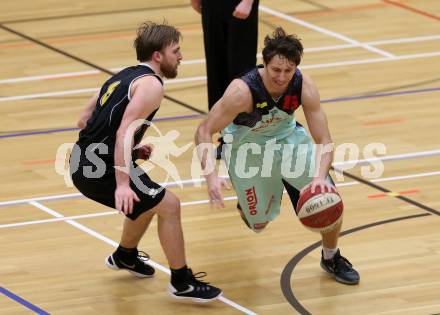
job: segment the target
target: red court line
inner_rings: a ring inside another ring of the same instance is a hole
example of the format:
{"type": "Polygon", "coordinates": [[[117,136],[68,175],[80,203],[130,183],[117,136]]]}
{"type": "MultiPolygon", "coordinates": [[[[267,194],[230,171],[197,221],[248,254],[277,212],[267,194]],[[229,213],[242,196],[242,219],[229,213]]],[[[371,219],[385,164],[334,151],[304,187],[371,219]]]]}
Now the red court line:
{"type": "Polygon", "coordinates": [[[23,161],[22,164],[26,165],[30,165],[47,164],[51,164],[55,163],[55,159],[50,159],[46,160],[37,160],[23,161]]]}
{"type": "MultiPolygon", "coordinates": [[[[90,41],[94,42],[106,40],[110,40],[122,38],[135,38],[135,32],[131,31],[110,31],[104,33],[96,34],[70,35],[47,39],[46,38],[45,43],[52,44],[60,44],[69,43],[90,41]]],[[[24,48],[35,47],[34,43],[26,41],[21,41],[17,43],[10,43],[0,44],[0,49],[7,49],[24,48]]],[[[198,30],[201,28],[200,23],[197,22],[178,27],[179,30],[183,32],[198,30]]]]}
{"type": "Polygon", "coordinates": [[[380,194],[376,194],[368,195],[367,197],[371,199],[380,198],[386,197],[387,195],[382,193],[380,194]]]}
{"type": "MultiPolygon", "coordinates": [[[[297,13],[294,11],[290,11],[286,13],[286,14],[301,18],[311,17],[316,16],[320,16],[337,15],[344,14],[348,12],[366,11],[372,9],[380,8],[386,6],[386,4],[382,3],[374,3],[370,4],[365,4],[347,7],[328,10],[322,10],[307,12],[297,13]]],[[[274,19],[280,19],[275,17],[274,19]]]]}
{"type": "Polygon", "coordinates": [[[408,189],[410,190],[406,190],[398,192],[397,194],[392,192],[388,193],[372,194],[367,196],[367,198],[374,199],[379,198],[383,198],[389,196],[395,197],[398,196],[411,194],[416,193],[421,191],[418,189],[408,189]]]}
{"type": "Polygon", "coordinates": [[[389,119],[387,120],[380,120],[370,121],[363,124],[363,125],[368,126],[384,125],[389,124],[394,124],[403,122],[403,119],[389,119]]]}
{"type": "Polygon", "coordinates": [[[390,0],[383,0],[385,3],[397,6],[405,9],[422,15],[438,20],[440,20],[440,16],[437,16],[432,14],[428,12],[423,11],[412,7],[402,3],[390,0]]]}
{"type": "Polygon", "coordinates": [[[398,192],[402,195],[405,195],[419,192],[421,190],[417,189],[412,189],[408,190],[398,192]]]}

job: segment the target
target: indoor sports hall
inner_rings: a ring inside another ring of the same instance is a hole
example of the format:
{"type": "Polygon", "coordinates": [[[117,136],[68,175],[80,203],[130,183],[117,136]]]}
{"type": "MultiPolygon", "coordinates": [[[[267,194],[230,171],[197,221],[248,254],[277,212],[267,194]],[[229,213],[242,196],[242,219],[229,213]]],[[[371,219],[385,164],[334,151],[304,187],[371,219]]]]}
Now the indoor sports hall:
{"type": "MultiPolygon", "coordinates": [[[[261,0],[259,8],[259,53],[265,36],[279,26],[301,38],[306,50],[299,69],[311,76],[317,84],[336,150],[332,174],[344,202],[344,221],[339,246],[362,276],[358,286],[346,286],[335,281],[320,268],[320,235],[301,226],[288,197],[284,194],[281,215],[261,233],[254,233],[244,225],[236,208],[236,194],[226,190],[226,208],[211,209],[203,177],[192,167],[199,164],[195,155],[194,132],[208,111],[205,63],[201,17],[192,8],[189,0],[143,0],[107,1],[28,0],[0,2],[0,315],[37,314],[77,315],[82,314],[201,314],[224,315],[228,314],[399,315],[440,315],[440,133],[439,129],[440,69],[440,2],[436,0],[261,0]],[[165,80],[165,98],[146,136],[166,147],[165,164],[145,163],[151,178],[163,184],[180,198],[188,264],[197,272],[207,272],[207,280],[225,291],[220,299],[208,304],[185,303],[172,299],[167,292],[169,269],[157,235],[157,223],[155,218],[138,248],[149,254],[157,273],[152,279],[136,279],[125,271],[115,272],[105,267],[104,258],[118,246],[124,218],[118,212],[83,197],[71,184],[66,171],[69,145],[78,139],[77,119],[86,102],[112,74],[138,62],[132,45],[138,25],[147,20],[175,25],[184,34],[181,43],[183,59],[176,79],[165,80]]],[[[298,122],[306,123],[301,110],[296,115],[298,122]]]]}

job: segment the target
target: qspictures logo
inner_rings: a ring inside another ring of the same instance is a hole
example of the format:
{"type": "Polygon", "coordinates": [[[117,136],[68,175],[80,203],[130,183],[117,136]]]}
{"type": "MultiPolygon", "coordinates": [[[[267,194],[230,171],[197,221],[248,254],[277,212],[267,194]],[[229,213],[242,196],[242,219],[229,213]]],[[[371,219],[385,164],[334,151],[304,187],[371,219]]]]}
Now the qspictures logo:
{"type": "Polygon", "coordinates": [[[123,142],[123,152],[125,167],[118,166],[114,166],[107,161],[114,161],[114,156],[109,156],[104,159],[108,162],[104,161],[103,157],[114,151],[114,148],[110,149],[106,143],[92,143],[85,148],[80,148],[76,143],[64,143],[58,148],[55,161],[55,169],[57,173],[63,176],[66,184],[69,187],[74,186],[70,175],[76,172],[81,172],[84,177],[91,179],[98,179],[105,175],[109,170],[109,168],[114,168],[129,175],[131,180],[139,190],[150,195],[154,195],[164,188],[156,189],[152,189],[148,187],[139,179],[145,171],[147,173],[155,168],[159,168],[165,171],[166,177],[158,180],[156,180],[164,184],[171,182],[176,183],[182,188],[182,182],[177,166],[172,162],[172,158],[180,157],[194,144],[188,143],[180,147],[175,142],[181,134],[176,130],[171,130],[163,134],[156,125],[142,119],[133,122],[129,127],[123,142]],[[147,144],[154,149],[148,159],[140,165],[133,164],[133,153],[147,144]],[[148,132],[156,135],[149,135],[133,148],[130,147],[132,141],[128,135],[135,134],[139,127],[144,124],[148,124],[149,128],[148,132]],[[82,165],[81,160],[84,156],[87,160],[87,165],[82,165]]]}
{"type": "MultiPolygon", "coordinates": [[[[81,148],[73,143],[62,144],[57,151],[55,165],[55,170],[63,176],[67,186],[72,187],[71,173],[82,172],[83,177],[98,179],[106,174],[113,167],[129,175],[133,183],[142,191],[146,193],[158,193],[151,190],[143,184],[139,177],[145,172],[149,173],[156,168],[164,170],[165,178],[153,178],[154,182],[178,184],[182,188],[181,170],[190,171],[192,180],[184,179],[199,187],[204,175],[210,174],[215,166],[214,162],[202,171],[199,157],[205,154],[209,154],[213,162],[216,149],[213,143],[203,143],[194,147],[192,141],[181,146],[177,145],[180,135],[178,130],[172,130],[162,133],[155,124],[140,119],[131,124],[123,142],[123,151],[125,167],[116,167],[108,161],[114,161],[114,148],[109,148],[104,141],[100,143],[93,143],[85,148],[81,148]],[[133,151],[147,144],[154,148],[148,160],[139,165],[133,163],[133,151]],[[149,125],[148,134],[136,147],[132,148],[132,140],[129,135],[135,134],[144,123],[149,125]],[[191,160],[180,161],[180,170],[173,161],[193,147],[191,160]],[[86,158],[89,163],[86,167],[81,164],[81,158],[86,158]],[[103,157],[110,154],[113,156],[107,156],[104,162],[103,157]]],[[[371,179],[380,177],[385,169],[382,160],[376,156],[386,154],[386,146],[381,143],[371,143],[361,148],[353,143],[344,143],[337,146],[333,144],[323,145],[307,144],[285,144],[276,142],[276,139],[271,139],[262,144],[248,142],[232,146],[234,139],[231,134],[224,137],[226,144],[222,147],[225,154],[225,163],[220,163],[229,173],[233,172],[236,177],[247,180],[253,180],[257,178],[278,176],[279,172],[285,178],[297,178],[312,177],[319,172],[321,157],[330,152],[334,157],[334,164],[336,169],[346,171],[360,165],[360,173],[364,178],[371,179]],[[359,159],[361,156],[365,157],[361,164],[359,159]]],[[[255,205],[258,201],[254,190],[246,192],[252,211],[256,211],[255,205]]],[[[338,181],[344,180],[343,172],[335,172],[335,176],[338,181]]]]}

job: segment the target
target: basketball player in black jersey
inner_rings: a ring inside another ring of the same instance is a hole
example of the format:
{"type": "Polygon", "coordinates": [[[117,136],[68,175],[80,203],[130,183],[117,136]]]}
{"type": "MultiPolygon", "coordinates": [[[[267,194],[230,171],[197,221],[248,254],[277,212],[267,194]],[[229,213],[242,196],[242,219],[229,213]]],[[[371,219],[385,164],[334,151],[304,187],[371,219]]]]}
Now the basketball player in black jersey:
{"type": "MultiPolygon", "coordinates": [[[[311,185],[312,193],[318,186],[322,192],[336,190],[328,174],[333,158],[333,149],[326,116],[320,104],[319,94],[316,86],[312,79],[297,68],[300,63],[303,51],[302,43],[296,36],[287,34],[280,26],[274,32],[272,37],[266,36],[264,43],[263,56],[264,64],[251,70],[238,79],[233,80],[222,97],[213,107],[196,132],[196,145],[211,143],[212,135],[221,130],[225,141],[230,137],[229,156],[225,158],[228,168],[229,175],[239,201],[238,207],[241,215],[247,226],[256,232],[260,232],[279,215],[283,188],[286,188],[294,208],[296,207],[301,189],[311,185]],[[301,107],[305,115],[311,135],[295,119],[295,111],[301,107]],[[324,148],[321,152],[314,152],[313,140],[324,148]],[[253,153],[242,156],[251,148],[253,153]],[[251,168],[255,174],[249,176],[251,168]],[[304,170],[296,174],[297,169],[304,170]],[[321,155],[320,159],[314,158],[321,155]]],[[[347,284],[357,284],[360,278],[358,273],[347,259],[342,256],[337,246],[340,229],[340,225],[330,231],[322,232],[323,245],[321,266],[338,281],[347,284]]],[[[204,153],[199,145],[202,167],[205,171],[209,197],[212,205],[224,207],[223,197],[221,191],[222,186],[228,186],[224,179],[219,178],[213,167],[214,162],[209,154],[204,153]]]]}
{"type": "Polygon", "coordinates": [[[91,98],[80,117],[78,125],[81,129],[78,140],[71,156],[70,165],[73,183],[85,196],[102,204],[116,209],[125,214],[125,219],[120,244],[116,251],[107,257],[104,263],[113,270],[125,269],[137,277],[152,277],[155,270],[144,261],[149,257],[145,253],[138,251],[137,247],[153,216],[157,213],[159,237],[171,270],[170,292],[173,297],[203,302],[216,299],[222,294],[221,290],[197,279],[186,264],[183,236],[180,217],[180,201],[175,195],[149,178],[136,163],[136,159],[148,159],[152,149],[148,144],[133,150],[140,142],[150,122],[158,109],[164,94],[162,77],[173,78],[177,76],[177,69],[182,57],[179,44],[181,34],[172,26],[147,22],[139,27],[134,44],[140,64],[126,68],[106,81],[99,92],[91,98]]]}

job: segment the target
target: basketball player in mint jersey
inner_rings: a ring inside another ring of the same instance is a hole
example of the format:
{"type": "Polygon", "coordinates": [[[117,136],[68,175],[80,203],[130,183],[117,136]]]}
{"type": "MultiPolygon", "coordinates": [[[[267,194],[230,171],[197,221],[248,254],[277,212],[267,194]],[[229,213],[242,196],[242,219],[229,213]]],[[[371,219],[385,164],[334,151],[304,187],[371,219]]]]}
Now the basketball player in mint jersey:
{"type": "MultiPolygon", "coordinates": [[[[218,207],[224,207],[222,187],[228,188],[228,183],[218,176],[214,168],[213,157],[203,149],[203,144],[210,143],[213,135],[221,130],[227,144],[225,159],[231,181],[238,197],[238,207],[245,224],[255,232],[260,232],[279,214],[283,188],[285,187],[295,208],[301,190],[308,185],[312,185],[312,193],[318,185],[322,191],[336,190],[328,174],[333,158],[332,152],[324,149],[320,152],[316,152],[312,139],[304,128],[295,120],[294,112],[302,107],[311,134],[316,143],[328,148],[332,142],[325,113],[320,105],[319,93],[313,80],[297,68],[300,63],[303,51],[302,42],[294,35],[289,35],[281,28],[276,28],[272,37],[266,36],[264,43],[263,55],[264,65],[255,68],[230,84],[222,97],[213,107],[206,118],[199,126],[196,133],[196,142],[199,146],[199,153],[205,173],[211,204],[218,207]],[[321,156],[316,167],[315,156],[321,156]]],[[[348,260],[341,255],[337,245],[340,230],[339,226],[333,230],[322,235],[323,245],[321,266],[338,281],[347,284],[358,284],[359,275],[348,260]]]]}
{"type": "Polygon", "coordinates": [[[78,142],[71,155],[70,164],[73,183],[85,196],[102,204],[116,209],[126,215],[119,247],[105,259],[105,264],[110,268],[116,270],[125,269],[137,277],[152,277],[155,270],[145,262],[149,255],[137,250],[137,247],[153,216],[158,215],[158,234],[171,270],[170,294],[176,298],[203,302],[216,299],[222,294],[221,290],[202,281],[198,280],[186,264],[183,236],[180,217],[180,201],[174,194],[153,181],[136,163],[137,159],[148,159],[152,149],[148,144],[133,151],[134,146],[139,144],[150,122],[157,111],[163,97],[163,84],[162,77],[173,78],[177,76],[177,69],[182,57],[179,44],[181,34],[172,26],[147,22],[140,26],[134,44],[139,62],[137,66],[126,68],[106,81],[98,94],[92,97],[82,114],[78,123],[81,129],[78,142]]]}

